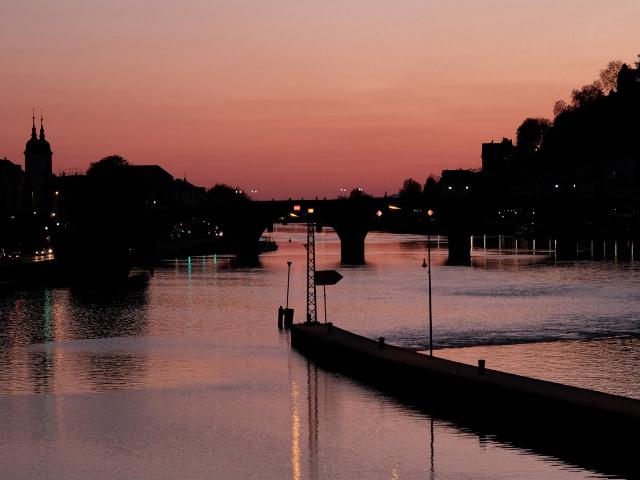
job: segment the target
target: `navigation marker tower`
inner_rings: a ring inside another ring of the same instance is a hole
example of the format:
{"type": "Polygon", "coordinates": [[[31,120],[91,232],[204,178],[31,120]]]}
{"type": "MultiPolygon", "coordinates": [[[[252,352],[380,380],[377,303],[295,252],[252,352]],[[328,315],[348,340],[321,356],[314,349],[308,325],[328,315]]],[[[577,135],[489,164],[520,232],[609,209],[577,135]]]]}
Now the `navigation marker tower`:
{"type": "Polygon", "coordinates": [[[307,249],[307,317],[306,319],[307,323],[317,322],[317,310],[316,293],[315,272],[316,268],[315,253],[315,236],[316,224],[313,218],[314,208],[309,208],[307,212],[307,241],[306,245],[307,249]]]}

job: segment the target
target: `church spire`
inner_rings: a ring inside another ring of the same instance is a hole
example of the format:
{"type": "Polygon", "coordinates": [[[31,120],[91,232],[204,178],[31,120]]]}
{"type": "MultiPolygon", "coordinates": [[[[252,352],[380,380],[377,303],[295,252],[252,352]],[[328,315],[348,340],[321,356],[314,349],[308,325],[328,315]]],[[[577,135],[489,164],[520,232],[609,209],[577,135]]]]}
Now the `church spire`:
{"type": "Polygon", "coordinates": [[[36,132],[35,121],[35,110],[36,109],[32,108],[32,131],[31,138],[37,138],[36,132]]]}
{"type": "MultiPolygon", "coordinates": [[[[43,124],[43,113],[41,108],[41,114],[40,121],[41,119],[40,134],[40,140],[44,140],[45,138],[45,134],[43,124]]],[[[34,126],[34,130],[35,132],[35,128],[34,126]]]]}

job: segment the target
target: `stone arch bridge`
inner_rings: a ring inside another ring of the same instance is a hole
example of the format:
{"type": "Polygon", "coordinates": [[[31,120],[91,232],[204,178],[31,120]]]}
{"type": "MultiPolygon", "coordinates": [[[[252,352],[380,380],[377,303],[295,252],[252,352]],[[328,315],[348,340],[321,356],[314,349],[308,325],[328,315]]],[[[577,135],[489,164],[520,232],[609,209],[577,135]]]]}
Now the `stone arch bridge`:
{"type": "MultiPolygon", "coordinates": [[[[231,243],[238,262],[244,265],[253,265],[258,263],[259,245],[260,238],[265,231],[271,231],[275,222],[284,220],[293,221],[304,221],[309,214],[318,227],[329,226],[333,228],[339,237],[341,246],[341,260],[343,264],[359,265],[365,263],[365,238],[370,231],[384,228],[387,215],[397,214],[393,199],[385,198],[362,197],[325,200],[242,201],[229,204],[211,206],[210,213],[231,243]]],[[[469,240],[471,228],[461,215],[448,208],[439,215],[435,215],[429,233],[447,235],[449,239],[449,263],[462,264],[469,264],[470,246],[469,240]],[[447,221],[453,218],[457,221],[447,221]]],[[[426,220],[426,212],[412,211],[414,215],[424,215],[426,220]]]]}

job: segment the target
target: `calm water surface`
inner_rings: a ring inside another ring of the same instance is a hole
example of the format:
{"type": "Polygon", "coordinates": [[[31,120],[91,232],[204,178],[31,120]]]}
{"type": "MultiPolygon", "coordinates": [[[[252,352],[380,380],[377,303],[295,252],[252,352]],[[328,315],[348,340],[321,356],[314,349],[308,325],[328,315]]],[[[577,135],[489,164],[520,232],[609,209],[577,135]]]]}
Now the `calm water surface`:
{"type": "MultiPolygon", "coordinates": [[[[281,227],[274,235],[281,249],[262,257],[262,268],[233,270],[230,258],[209,256],[166,261],[145,284],[106,294],[65,288],[22,291],[0,298],[0,478],[157,478],[322,479],[365,478],[369,479],[602,478],[599,474],[480,435],[412,408],[348,378],[320,369],[289,348],[289,336],[276,330],[276,306],[285,303],[287,260],[293,260],[290,302],[300,320],[305,313],[304,233],[294,227],[281,227]]],[[[640,398],[638,371],[640,364],[640,265],[625,263],[556,263],[550,258],[476,251],[473,268],[444,267],[445,250],[435,250],[433,272],[435,345],[443,356],[473,363],[485,357],[488,366],[640,398]]],[[[318,236],[318,268],[338,268],[345,277],[338,285],[327,288],[328,321],[371,337],[384,336],[391,342],[420,349],[426,347],[426,275],[420,265],[426,249],[423,237],[369,234],[366,267],[339,267],[339,245],[331,231],[318,236]]]]}

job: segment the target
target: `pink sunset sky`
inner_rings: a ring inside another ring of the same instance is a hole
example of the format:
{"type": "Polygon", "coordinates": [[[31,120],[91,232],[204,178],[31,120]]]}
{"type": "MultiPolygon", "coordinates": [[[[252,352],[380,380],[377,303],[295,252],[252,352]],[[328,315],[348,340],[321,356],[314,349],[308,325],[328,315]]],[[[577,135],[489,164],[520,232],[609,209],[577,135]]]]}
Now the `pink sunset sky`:
{"type": "Polygon", "coordinates": [[[0,112],[0,155],[22,165],[24,145],[30,134],[32,107],[44,109],[46,133],[54,151],[54,171],[85,171],[90,163],[110,154],[121,154],[134,164],[160,164],[172,174],[206,187],[221,182],[259,191],[258,199],[338,195],[339,189],[359,186],[376,195],[396,192],[408,176],[423,181],[446,168],[479,168],[481,142],[515,136],[515,128],[528,116],[551,117],[555,100],[568,100],[572,89],[592,82],[610,59],[632,62],[640,51],[638,30],[639,0],[594,1],[584,0],[549,1],[487,0],[434,1],[426,0],[126,0],[2,0],[0,27],[0,85],[3,97],[0,112]]]}

